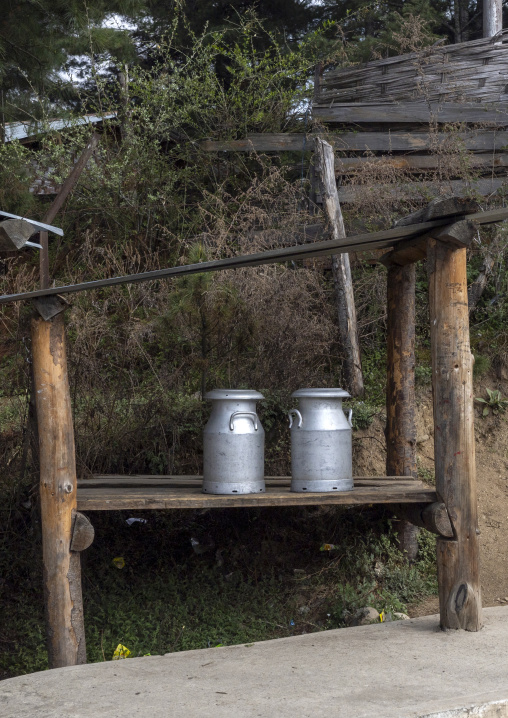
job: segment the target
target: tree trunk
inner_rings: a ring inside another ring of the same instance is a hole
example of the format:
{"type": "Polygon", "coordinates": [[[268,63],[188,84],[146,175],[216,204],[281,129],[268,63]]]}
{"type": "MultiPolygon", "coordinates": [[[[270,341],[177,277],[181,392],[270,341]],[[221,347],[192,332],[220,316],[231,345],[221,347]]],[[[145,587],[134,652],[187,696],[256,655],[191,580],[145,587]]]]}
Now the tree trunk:
{"type": "Polygon", "coordinates": [[[429,293],[434,409],[436,492],[447,508],[454,534],[454,539],[437,539],[438,576],[441,623],[441,628],[460,628],[476,632],[482,626],[481,603],[475,462],[473,390],[473,358],[470,350],[466,262],[466,249],[457,249],[431,238],[428,242],[429,293]]]}
{"type": "Polygon", "coordinates": [[[469,14],[467,0],[454,0],[453,6],[454,8],[454,42],[459,43],[467,41],[469,37],[469,30],[468,26],[469,20],[469,14]]]}
{"type": "MultiPolygon", "coordinates": [[[[340,340],[344,356],[343,362],[345,387],[353,396],[363,396],[364,388],[353,289],[349,257],[347,253],[332,255],[332,267],[334,284],[335,288],[340,340]]],[[[345,238],[346,234],[335,181],[333,148],[329,143],[319,138],[315,139],[315,153],[317,169],[319,171],[322,190],[324,211],[331,228],[333,240],[345,238]]]]}

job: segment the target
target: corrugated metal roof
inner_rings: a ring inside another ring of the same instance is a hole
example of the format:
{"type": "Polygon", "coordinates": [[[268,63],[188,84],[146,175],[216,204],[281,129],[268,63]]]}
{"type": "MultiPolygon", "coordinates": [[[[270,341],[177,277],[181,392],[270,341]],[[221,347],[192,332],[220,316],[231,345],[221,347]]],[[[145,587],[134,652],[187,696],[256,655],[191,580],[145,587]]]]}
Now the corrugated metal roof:
{"type": "Polygon", "coordinates": [[[15,140],[21,141],[34,136],[42,132],[47,132],[53,130],[58,130],[86,124],[95,124],[104,120],[116,117],[116,113],[112,112],[101,116],[92,114],[70,119],[55,119],[43,124],[35,122],[16,122],[6,123],[5,128],[5,142],[9,142],[15,140]]]}

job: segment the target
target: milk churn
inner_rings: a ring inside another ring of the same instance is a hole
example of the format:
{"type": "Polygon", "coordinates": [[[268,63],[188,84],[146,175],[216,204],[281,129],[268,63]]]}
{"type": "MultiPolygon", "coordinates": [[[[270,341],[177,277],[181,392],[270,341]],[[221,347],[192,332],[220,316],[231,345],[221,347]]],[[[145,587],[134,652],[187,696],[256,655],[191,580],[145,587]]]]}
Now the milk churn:
{"type": "Polygon", "coordinates": [[[204,398],[212,402],[212,410],[210,418],[204,430],[204,469],[203,492],[213,494],[241,494],[265,492],[264,471],[264,431],[256,412],[256,402],[264,398],[258,391],[245,390],[216,389],[207,393],[204,398]]]}
{"type": "Polygon", "coordinates": [[[314,492],[345,491],[353,489],[352,466],[352,427],[351,423],[352,409],[347,419],[342,408],[342,400],[351,397],[346,391],[338,388],[297,389],[291,396],[299,400],[299,409],[294,409],[289,412],[291,435],[291,449],[292,471],[291,492],[314,492]]]}

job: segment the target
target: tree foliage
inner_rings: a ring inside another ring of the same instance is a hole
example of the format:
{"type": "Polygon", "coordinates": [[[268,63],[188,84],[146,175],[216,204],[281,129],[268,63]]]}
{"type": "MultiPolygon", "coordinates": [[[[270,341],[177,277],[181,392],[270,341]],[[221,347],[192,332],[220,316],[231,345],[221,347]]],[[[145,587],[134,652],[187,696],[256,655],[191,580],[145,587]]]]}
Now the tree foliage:
{"type": "Polygon", "coordinates": [[[112,14],[119,13],[133,17],[139,13],[143,5],[137,0],[115,0],[109,3],[102,0],[91,0],[85,3],[78,0],[21,0],[17,2],[2,0],[0,4],[0,81],[2,112],[5,120],[41,117],[47,112],[58,113],[62,104],[76,99],[76,90],[61,72],[79,68],[85,55],[92,59],[106,52],[118,60],[134,60],[136,55],[133,42],[128,32],[105,26],[104,21],[112,14]]]}

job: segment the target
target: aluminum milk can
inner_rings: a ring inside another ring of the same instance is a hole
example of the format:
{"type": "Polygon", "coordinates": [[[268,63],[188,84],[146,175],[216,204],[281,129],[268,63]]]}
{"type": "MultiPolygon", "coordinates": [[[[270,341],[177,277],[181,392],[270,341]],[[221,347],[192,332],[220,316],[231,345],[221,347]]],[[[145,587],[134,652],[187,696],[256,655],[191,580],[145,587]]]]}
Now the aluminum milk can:
{"type": "Polygon", "coordinates": [[[265,492],[264,469],[264,431],[256,412],[256,402],[265,398],[257,391],[245,390],[216,389],[207,393],[204,398],[212,402],[212,410],[210,418],[204,429],[204,469],[203,492],[213,494],[244,494],[265,492]]]}
{"type": "Polygon", "coordinates": [[[351,423],[352,409],[347,419],[342,408],[342,400],[351,397],[346,391],[338,388],[297,389],[291,396],[299,400],[299,410],[295,409],[289,411],[291,435],[291,451],[292,471],[291,492],[315,492],[345,491],[353,489],[352,464],[352,427],[351,423]]]}

